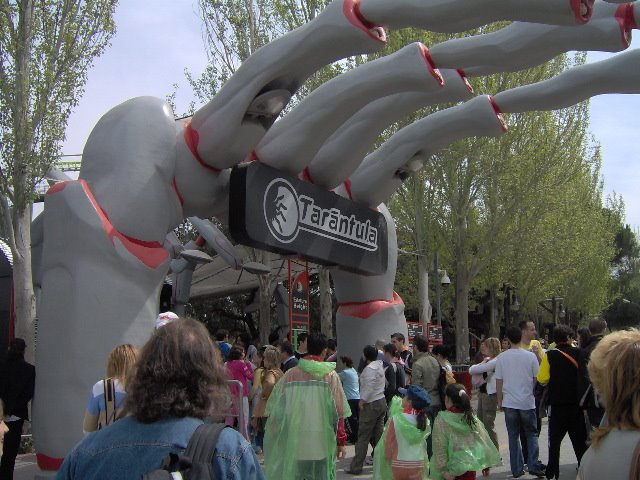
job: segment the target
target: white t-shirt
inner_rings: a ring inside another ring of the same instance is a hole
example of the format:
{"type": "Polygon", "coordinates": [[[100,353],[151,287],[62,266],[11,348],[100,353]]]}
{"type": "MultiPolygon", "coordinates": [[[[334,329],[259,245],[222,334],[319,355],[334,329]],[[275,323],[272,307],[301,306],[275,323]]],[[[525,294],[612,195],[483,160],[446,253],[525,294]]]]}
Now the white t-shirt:
{"type": "Polygon", "coordinates": [[[534,386],[534,379],[537,375],[539,367],[538,361],[536,355],[529,351],[519,348],[516,349],[512,348],[498,355],[496,362],[495,377],[498,380],[503,379],[503,396],[502,407],[524,410],[530,410],[535,409],[534,386]]]}

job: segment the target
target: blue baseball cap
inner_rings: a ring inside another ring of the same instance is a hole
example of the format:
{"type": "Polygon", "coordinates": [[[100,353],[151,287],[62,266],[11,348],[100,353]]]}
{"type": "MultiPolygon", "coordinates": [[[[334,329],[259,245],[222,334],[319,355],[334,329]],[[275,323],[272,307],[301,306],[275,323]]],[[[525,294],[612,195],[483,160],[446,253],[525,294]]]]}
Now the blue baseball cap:
{"type": "Polygon", "coordinates": [[[411,401],[412,405],[416,410],[420,410],[428,407],[431,403],[431,398],[429,394],[422,388],[415,385],[411,385],[406,388],[399,388],[398,391],[401,396],[405,396],[411,401]]]}

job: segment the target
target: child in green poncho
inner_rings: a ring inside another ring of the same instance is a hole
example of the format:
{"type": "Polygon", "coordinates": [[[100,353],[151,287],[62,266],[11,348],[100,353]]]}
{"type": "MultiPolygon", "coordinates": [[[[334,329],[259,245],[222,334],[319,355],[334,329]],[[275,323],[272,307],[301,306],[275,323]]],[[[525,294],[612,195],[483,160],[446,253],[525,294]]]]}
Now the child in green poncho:
{"type": "Polygon", "coordinates": [[[412,385],[405,389],[400,387],[399,392],[405,398],[396,397],[392,399],[389,411],[389,417],[383,433],[375,449],[376,453],[374,457],[374,479],[389,480],[428,480],[428,459],[426,447],[426,438],[430,432],[429,420],[426,415],[426,409],[431,404],[431,399],[428,393],[420,387],[412,385]]]}
{"type": "Polygon", "coordinates": [[[445,405],[448,410],[440,412],[435,419],[432,432],[433,454],[430,463],[430,474],[432,480],[475,480],[477,471],[482,470],[483,476],[489,476],[489,467],[499,464],[501,460],[499,453],[487,433],[483,425],[474,414],[470,402],[470,398],[462,385],[458,384],[448,384],[445,390],[445,405]]]}

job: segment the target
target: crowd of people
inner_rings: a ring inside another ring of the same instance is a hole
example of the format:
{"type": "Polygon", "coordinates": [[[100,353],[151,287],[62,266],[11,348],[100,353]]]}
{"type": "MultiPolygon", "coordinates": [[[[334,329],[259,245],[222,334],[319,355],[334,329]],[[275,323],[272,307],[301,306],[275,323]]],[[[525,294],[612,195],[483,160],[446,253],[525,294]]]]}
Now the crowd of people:
{"type": "MultiPolygon", "coordinates": [[[[217,331],[214,341],[201,323],[166,312],[158,316],[154,333],[140,350],[129,344],[116,346],[107,358],[105,376],[91,387],[82,426],[85,436],[66,458],[56,478],[65,479],[138,478],[165,465],[170,455],[183,455],[194,432],[204,423],[221,422],[232,428],[222,429],[210,458],[212,478],[263,479],[334,479],[337,460],[346,457],[346,443],[355,445],[355,453],[345,473],[362,474],[365,464],[374,465],[374,479],[402,479],[471,480],[502,463],[495,424],[498,411],[503,412],[508,437],[510,470],[515,479],[527,473],[542,478],[560,478],[560,444],[568,433],[579,466],[578,479],[630,478],[640,470],[640,330],[628,330],[607,334],[607,322],[596,316],[584,331],[574,332],[564,324],[554,328],[548,349],[538,340],[534,322],[525,321],[506,329],[506,341],[491,337],[482,340],[476,363],[469,368],[475,392],[455,381],[446,345],[430,346],[426,338],[418,334],[410,347],[402,332],[363,347],[361,359],[339,356],[336,340],[315,332],[299,332],[294,346],[288,339],[259,347],[244,333],[232,337],[226,329],[217,331]],[[548,457],[546,465],[538,458],[541,418],[548,416],[548,457]],[[477,416],[470,399],[477,390],[477,416]]],[[[0,448],[4,446],[0,471],[0,479],[11,479],[24,421],[29,419],[27,405],[34,393],[35,369],[24,360],[25,341],[15,338],[0,365],[0,448]]]]}

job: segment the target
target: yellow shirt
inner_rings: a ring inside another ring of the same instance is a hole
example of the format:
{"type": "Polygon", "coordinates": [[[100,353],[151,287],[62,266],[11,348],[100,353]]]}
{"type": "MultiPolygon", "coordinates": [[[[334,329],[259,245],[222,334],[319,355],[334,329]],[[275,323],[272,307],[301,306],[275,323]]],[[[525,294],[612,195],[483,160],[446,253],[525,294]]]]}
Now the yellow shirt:
{"type": "Polygon", "coordinates": [[[537,355],[539,363],[541,363],[546,356],[546,355],[542,346],[540,342],[539,341],[534,339],[535,340],[531,340],[531,341],[528,345],[524,343],[521,344],[524,349],[531,351],[533,346],[537,346],[538,348],[536,355],[537,355]]]}
{"type": "Polygon", "coordinates": [[[545,354],[540,365],[539,370],[537,376],[537,381],[542,384],[547,384],[550,379],[550,365],[547,356],[545,354]]]}

